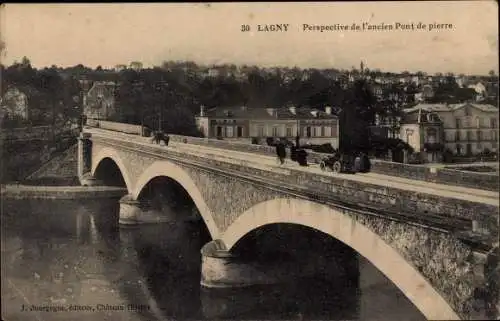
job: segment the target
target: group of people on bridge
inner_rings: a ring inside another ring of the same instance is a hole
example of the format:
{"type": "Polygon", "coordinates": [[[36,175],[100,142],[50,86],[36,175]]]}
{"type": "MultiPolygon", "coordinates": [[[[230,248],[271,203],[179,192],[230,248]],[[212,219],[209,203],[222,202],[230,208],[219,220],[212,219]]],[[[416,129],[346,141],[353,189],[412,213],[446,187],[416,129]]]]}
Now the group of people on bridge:
{"type": "Polygon", "coordinates": [[[276,153],[278,161],[281,165],[285,164],[285,160],[287,155],[286,145],[290,145],[290,159],[295,162],[296,162],[301,166],[308,166],[307,159],[307,153],[304,149],[300,148],[298,139],[296,139],[296,143],[287,144],[279,139],[275,145],[276,149],[276,153]]]}

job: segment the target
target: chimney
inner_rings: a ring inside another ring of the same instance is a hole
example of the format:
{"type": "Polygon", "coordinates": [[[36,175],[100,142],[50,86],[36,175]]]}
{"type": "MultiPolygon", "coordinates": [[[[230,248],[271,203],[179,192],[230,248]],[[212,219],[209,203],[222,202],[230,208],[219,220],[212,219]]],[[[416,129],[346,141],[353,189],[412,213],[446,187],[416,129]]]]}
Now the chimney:
{"type": "Polygon", "coordinates": [[[295,115],[296,113],[296,107],[294,106],[290,106],[289,109],[290,112],[295,115]]]}
{"type": "Polygon", "coordinates": [[[205,115],[205,107],[206,106],[202,105],[200,107],[200,117],[204,117],[205,115]]]}
{"type": "Polygon", "coordinates": [[[332,111],[332,107],[330,106],[325,106],[325,113],[329,115],[331,115],[332,111]]]}

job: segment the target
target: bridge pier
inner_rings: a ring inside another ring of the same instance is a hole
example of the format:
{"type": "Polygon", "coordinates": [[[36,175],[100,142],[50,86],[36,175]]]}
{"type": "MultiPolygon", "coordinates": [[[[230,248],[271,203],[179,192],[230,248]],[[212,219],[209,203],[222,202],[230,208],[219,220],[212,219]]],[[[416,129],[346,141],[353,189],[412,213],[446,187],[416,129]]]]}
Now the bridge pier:
{"type": "Polygon", "coordinates": [[[160,223],[171,222],[172,218],[168,215],[164,215],[161,211],[145,209],[145,204],[138,200],[135,200],[132,195],[128,194],[119,199],[120,208],[119,211],[119,224],[131,226],[132,225],[152,223],[160,223]]]}
{"type": "Polygon", "coordinates": [[[315,254],[311,257],[307,257],[279,260],[274,262],[253,260],[252,258],[243,257],[227,251],[222,241],[216,239],[206,244],[202,249],[201,285],[206,288],[238,288],[259,285],[267,285],[294,282],[297,278],[320,277],[335,283],[349,282],[352,286],[357,287],[359,280],[358,258],[355,254],[346,261],[346,257],[342,255],[338,258],[324,258],[315,254]]]}
{"type": "Polygon", "coordinates": [[[91,134],[82,132],[78,138],[78,163],[77,174],[80,180],[81,181],[85,174],[91,172],[91,165],[92,141],[90,140],[91,134]]]}

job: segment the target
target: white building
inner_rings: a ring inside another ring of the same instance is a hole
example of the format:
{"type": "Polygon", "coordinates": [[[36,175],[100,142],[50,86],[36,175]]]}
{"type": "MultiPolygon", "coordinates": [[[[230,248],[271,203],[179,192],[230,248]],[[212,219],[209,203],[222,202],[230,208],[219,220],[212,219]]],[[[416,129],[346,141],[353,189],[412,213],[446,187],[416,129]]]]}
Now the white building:
{"type": "Polygon", "coordinates": [[[196,117],[196,124],[205,137],[211,138],[218,137],[231,140],[239,140],[249,142],[253,139],[257,139],[263,143],[268,137],[277,138],[285,138],[294,141],[298,133],[301,143],[321,144],[330,143],[334,148],[338,148],[339,129],[337,116],[332,113],[332,107],[325,107],[325,111],[308,108],[297,108],[293,107],[283,108],[250,108],[244,107],[214,108],[207,110],[202,106],[200,112],[196,117]]]}
{"type": "Polygon", "coordinates": [[[473,155],[483,152],[487,149],[493,152],[498,152],[499,148],[498,138],[499,136],[499,111],[497,107],[486,104],[477,104],[465,103],[463,104],[419,104],[411,108],[405,110],[404,125],[401,126],[401,138],[405,140],[417,150],[421,150],[424,143],[427,142],[425,133],[421,134],[414,129],[432,126],[436,130],[435,142],[442,144],[444,148],[449,150],[458,155],[473,155]],[[407,128],[410,132],[412,128],[417,136],[408,137],[407,128]],[[423,135],[423,140],[418,140],[418,135],[423,135]],[[429,118],[432,122],[427,121],[429,118]],[[416,139],[421,143],[413,140],[416,139]]]}

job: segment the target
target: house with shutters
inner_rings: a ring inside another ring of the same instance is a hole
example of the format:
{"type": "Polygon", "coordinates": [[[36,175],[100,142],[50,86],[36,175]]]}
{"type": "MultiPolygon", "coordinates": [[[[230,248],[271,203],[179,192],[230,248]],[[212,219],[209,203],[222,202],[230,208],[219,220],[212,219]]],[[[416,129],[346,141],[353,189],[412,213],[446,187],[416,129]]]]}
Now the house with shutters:
{"type": "Polygon", "coordinates": [[[84,114],[88,119],[98,119],[105,120],[114,116],[117,112],[116,107],[115,94],[117,87],[115,83],[110,81],[97,81],[93,82],[85,82],[83,98],[84,114]]]}
{"type": "Polygon", "coordinates": [[[202,105],[199,114],[195,116],[197,126],[206,138],[220,138],[226,140],[236,140],[250,142],[256,139],[263,143],[268,138],[282,138],[294,141],[297,135],[300,137],[300,144],[321,144],[330,143],[334,148],[338,148],[339,142],[339,127],[338,118],[333,111],[332,107],[327,106],[322,110],[304,107],[258,108],[250,108],[243,106],[205,109],[202,105]]]}
{"type": "MultiPolygon", "coordinates": [[[[464,104],[419,104],[411,108],[405,109],[400,130],[400,137],[409,144],[417,151],[429,152],[431,146],[447,149],[457,155],[474,155],[487,151],[499,152],[499,116],[497,107],[487,104],[462,103],[464,104]]],[[[429,156],[430,161],[433,156],[429,156]]]]}

